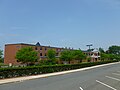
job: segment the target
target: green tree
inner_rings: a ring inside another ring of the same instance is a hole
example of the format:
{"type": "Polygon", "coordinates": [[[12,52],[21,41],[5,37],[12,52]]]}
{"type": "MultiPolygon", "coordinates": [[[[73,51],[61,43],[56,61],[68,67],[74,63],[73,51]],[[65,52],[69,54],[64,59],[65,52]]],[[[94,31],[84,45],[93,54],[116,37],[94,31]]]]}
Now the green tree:
{"type": "Polygon", "coordinates": [[[18,62],[21,62],[28,65],[31,64],[35,64],[33,63],[37,62],[38,58],[38,53],[31,48],[33,47],[25,47],[21,49],[16,53],[16,58],[18,62]]]}
{"type": "Polygon", "coordinates": [[[120,60],[120,55],[110,54],[109,55],[109,59],[112,60],[120,60]]]}
{"type": "Polygon", "coordinates": [[[73,54],[73,59],[78,60],[80,61],[78,62],[82,62],[83,59],[86,59],[86,55],[80,50],[75,50],[71,52],[73,52],[72,56],[73,54]]]}
{"type": "Polygon", "coordinates": [[[3,56],[3,51],[1,49],[0,51],[0,63],[3,63],[3,59],[2,54],[3,56]]]}
{"type": "Polygon", "coordinates": [[[43,64],[54,65],[52,64],[57,64],[58,63],[56,59],[56,54],[55,50],[51,49],[49,51],[48,49],[47,56],[48,60],[44,61],[43,60],[43,64]]]}
{"type": "Polygon", "coordinates": [[[110,46],[108,50],[110,54],[120,55],[120,46],[111,46],[111,48],[110,46]]]}
{"type": "Polygon", "coordinates": [[[103,48],[99,48],[100,53],[105,53],[104,49],[103,48]]]}
{"type": "Polygon", "coordinates": [[[101,60],[105,61],[103,60],[109,60],[110,58],[110,54],[102,53],[101,54],[101,60]]]}
{"type": "Polygon", "coordinates": [[[61,53],[60,59],[63,61],[65,61],[69,63],[70,65],[70,61],[73,60],[73,55],[72,51],[68,50],[65,50],[62,52],[61,53]]]}
{"type": "Polygon", "coordinates": [[[47,56],[48,60],[55,60],[56,58],[56,56],[55,58],[56,54],[55,50],[51,49],[49,51],[48,49],[47,56]]]}

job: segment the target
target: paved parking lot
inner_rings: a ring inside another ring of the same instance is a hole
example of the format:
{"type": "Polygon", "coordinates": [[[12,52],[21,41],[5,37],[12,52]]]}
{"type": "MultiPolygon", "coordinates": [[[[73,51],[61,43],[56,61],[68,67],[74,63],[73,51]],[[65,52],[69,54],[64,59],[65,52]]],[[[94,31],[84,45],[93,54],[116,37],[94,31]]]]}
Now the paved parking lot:
{"type": "Polygon", "coordinates": [[[120,71],[116,70],[117,71],[112,71],[108,73],[107,70],[105,74],[104,72],[104,75],[99,76],[99,78],[94,78],[91,82],[91,80],[87,82],[82,83],[81,86],[80,88],[79,86],[80,90],[120,90],[120,71]]]}
{"type": "MultiPolygon", "coordinates": [[[[119,87],[120,79],[120,71],[116,71],[112,73],[110,73],[110,74],[105,76],[104,79],[105,80],[98,79],[100,80],[96,80],[96,82],[102,85],[104,85],[102,86],[112,90],[120,90],[120,85],[119,87]]],[[[102,89],[102,88],[101,87],[101,89],[102,89]]]]}

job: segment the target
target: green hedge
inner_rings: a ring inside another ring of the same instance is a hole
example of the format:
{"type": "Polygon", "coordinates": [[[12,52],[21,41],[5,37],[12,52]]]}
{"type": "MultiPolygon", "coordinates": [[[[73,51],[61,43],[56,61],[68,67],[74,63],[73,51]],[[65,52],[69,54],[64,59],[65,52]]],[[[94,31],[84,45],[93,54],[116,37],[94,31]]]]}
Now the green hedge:
{"type": "Polygon", "coordinates": [[[103,64],[115,62],[118,62],[115,60],[113,61],[105,61],[97,62],[83,63],[77,64],[63,65],[58,65],[44,66],[34,66],[24,67],[10,68],[0,68],[0,79],[7,78],[15,77],[26,76],[35,75],[49,73],[63,71],[77,69],[87,67],[98,65],[103,64]]]}

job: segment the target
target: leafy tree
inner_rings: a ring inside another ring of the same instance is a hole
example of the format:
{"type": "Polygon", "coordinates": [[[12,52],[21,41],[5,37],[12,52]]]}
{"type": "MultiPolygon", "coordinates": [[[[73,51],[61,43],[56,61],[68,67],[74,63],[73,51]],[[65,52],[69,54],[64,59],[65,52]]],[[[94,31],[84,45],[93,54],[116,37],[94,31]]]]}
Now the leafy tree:
{"type": "Polygon", "coordinates": [[[36,62],[38,59],[38,53],[31,48],[33,47],[25,47],[21,49],[16,53],[16,60],[17,58],[19,63],[20,62],[24,63],[28,65],[28,64],[32,64],[36,62]]]}
{"type": "Polygon", "coordinates": [[[78,60],[78,61],[82,62],[82,60],[86,58],[86,54],[85,56],[81,50],[65,50],[61,53],[61,57],[59,58],[63,61],[66,61],[70,63],[70,61],[74,60],[78,60]]]}
{"type": "Polygon", "coordinates": [[[120,60],[120,55],[111,54],[101,53],[101,60],[120,60]]]}
{"type": "Polygon", "coordinates": [[[44,61],[42,61],[44,65],[45,64],[52,65],[53,64],[57,64],[58,63],[55,56],[56,56],[56,54],[55,50],[51,49],[49,51],[48,49],[47,56],[48,60],[44,61]]]}
{"type": "Polygon", "coordinates": [[[0,51],[0,62],[3,63],[3,59],[2,54],[3,56],[3,51],[1,49],[0,51]]]}
{"type": "Polygon", "coordinates": [[[99,48],[100,53],[105,53],[104,49],[103,48],[99,48]]]}
{"type": "Polygon", "coordinates": [[[110,54],[109,55],[109,59],[112,60],[120,60],[120,55],[110,54]]]}
{"type": "Polygon", "coordinates": [[[61,57],[59,58],[63,61],[65,61],[69,62],[70,65],[70,61],[73,60],[73,55],[72,51],[68,50],[63,50],[65,51],[61,52],[61,57]]]}
{"type": "Polygon", "coordinates": [[[71,52],[73,52],[72,56],[73,54],[73,59],[78,60],[81,62],[82,62],[82,60],[86,58],[86,55],[80,50],[75,50],[71,52]]]}
{"type": "Polygon", "coordinates": [[[111,46],[111,48],[110,46],[108,50],[110,54],[120,55],[120,46],[111,46]]]}
{"type": "Polygon", "coordinates": [[[105,53],[101,53],[101,60],[105,61],[103,60],[109,60],[110,55],[105,53]]]}
{"type": "Polygon", "coordinates": [[[47,58],[51,60],[55,60],[56,59],[55,55],[56,57],[56,53],[55,50],[51,49],[49,50],[48,50],[47,54],[47,58]]]}

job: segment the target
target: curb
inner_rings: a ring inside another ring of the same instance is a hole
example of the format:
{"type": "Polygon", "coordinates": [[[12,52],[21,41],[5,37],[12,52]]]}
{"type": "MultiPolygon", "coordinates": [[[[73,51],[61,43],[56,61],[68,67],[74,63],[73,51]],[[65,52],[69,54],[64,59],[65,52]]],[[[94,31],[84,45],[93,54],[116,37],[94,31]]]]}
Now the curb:
{"type": "Polygon", "coordinates": [[[92,69],[105,66],[116,64],[120,63],[120,62],[116,62],[114,63],[104,64],[95,66],[89,67],[78,69],[66,71],[58,72],[46,74],[40,75],[30,76],[22,77],[12,78],[8,79],[0,80],[0,85],[3,84],[11,83],[18,82],[22,82],[22,81],[35,79],[48,77],[53,76],[65,74],[76,72],[81,71],[92,69]]]}

